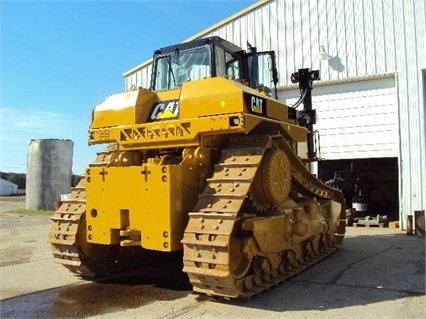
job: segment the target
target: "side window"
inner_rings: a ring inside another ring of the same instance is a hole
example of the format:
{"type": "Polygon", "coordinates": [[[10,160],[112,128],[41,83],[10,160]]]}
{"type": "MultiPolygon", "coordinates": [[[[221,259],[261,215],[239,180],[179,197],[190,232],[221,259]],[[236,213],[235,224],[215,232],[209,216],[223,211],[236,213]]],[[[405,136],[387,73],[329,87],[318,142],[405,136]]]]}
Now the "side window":
{"type": "Polygon", "coordinates": [[[163,58],[159,59],[157,61],[155,72],[156,70],[155,79],[155,86],[154,90],[163,90],[168,88],[168,69],[169,71],[168,64],[168,60],[167,62],[168,57],[163,58]]]}
{"type": "Polygon", "coordinates": [[[225,52],[221,47],[215,46],[216,64],[215,69],[216,67],[216,76],[220,77],[224,77],[226,75],[225,62],[225,52]]]}
{"type": "Polygon", "coordinates": [[[238,57],[231,54],[220,47],[215,47],[216,59],[216,76],[224,77],[235,80],[240,80],[239,61],[238,57]]]}
{"type": "Polygon", "coordinates": [[[269,95],[274,89],[275,98],[277,98],[277,93],[276,86],[278,82],[278,72],[276,68],[275,51],[266,51],[264,52],[250,52],[247,57],[248,67],[248,80],[250,87],[257,89],[262,90],[269,95]]]}
{"type": "Polygon", "coordinates": [[[240,79],[239,60],[228,52],[225,52],[225,57],[226,61],[225,66],[226,64],[226,74],[229,79],[238,80],[240,79]]]}
{"type": "Polygon", "coordinates": [[[257,56],[258,72],[257,77],[258,75],[256,86],[262,85],[268,89],[275,86],[274,85],[273,72],[272,67],[273,69],[273,63],[272,56],[269,54],[260,52],[257,56]]]}

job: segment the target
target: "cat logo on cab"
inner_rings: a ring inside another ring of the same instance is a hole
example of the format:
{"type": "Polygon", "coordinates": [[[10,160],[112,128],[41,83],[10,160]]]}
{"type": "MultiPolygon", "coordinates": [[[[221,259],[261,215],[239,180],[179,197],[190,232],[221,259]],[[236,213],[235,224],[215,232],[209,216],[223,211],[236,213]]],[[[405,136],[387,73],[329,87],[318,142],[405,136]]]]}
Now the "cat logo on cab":
{"type": "Polygon", "coordinates": [[[177,100],[171,100],[167,101],[163,101],[155,103],[152,108],[152,111],[149,118],[150,121],[161,120],[170,119],[174,119],[178,118],[179,112],[179,101],[177,100]]]}

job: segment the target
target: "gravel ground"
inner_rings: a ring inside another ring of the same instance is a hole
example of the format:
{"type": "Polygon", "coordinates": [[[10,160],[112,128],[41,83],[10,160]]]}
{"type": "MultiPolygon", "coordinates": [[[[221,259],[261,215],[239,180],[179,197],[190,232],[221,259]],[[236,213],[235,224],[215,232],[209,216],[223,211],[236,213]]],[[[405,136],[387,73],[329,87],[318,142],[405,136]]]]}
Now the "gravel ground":
{"type": "Polygon", "coordinates": [[[291,280],[249,301],[238,301],[214,300],[192,294],[188,285],[180,280],[180,276],[169,268],[155,268],[100,282],[84,281],[68,272],[64,267],[53,262],[47,240],[49,225],[49,216],[30,216],[6,213],[12,209],[24,208],[25,203],[4,202],[0,198],[0,252],[2,257],[0,261],[0,318],[190,318],[338,318],[426,318],[425,277],[425,237],[409,236],[397,229],[379,228],[348,228],[343,249],[291,280]]]}

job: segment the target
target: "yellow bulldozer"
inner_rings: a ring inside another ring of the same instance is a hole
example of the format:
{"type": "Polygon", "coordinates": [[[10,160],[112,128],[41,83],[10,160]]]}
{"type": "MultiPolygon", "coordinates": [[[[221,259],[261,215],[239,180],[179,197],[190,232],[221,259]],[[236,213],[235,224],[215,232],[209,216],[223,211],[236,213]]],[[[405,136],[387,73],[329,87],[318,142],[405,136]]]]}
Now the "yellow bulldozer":
{"type": "Polygon", "coordinates": [[[108,144],[85,170],[84,177],[52,217],[49,238],[55,260],[82,277],[104,276],[141,266],[143,260],[155,261],[178,252],[183,260],[183,270],[188,276],[195,293],[231,298],[247,298],[281,282],[316,263],[342,246],[346,219],[344,197],[339,190],[327,186],[308,171],[309,162],[316,159],[312,128],[315,118],[311,103],[312,82],[318,79],[318,72],[303,68],[292,74],[292,82],[299,83],[301,96],[297,104],[303,103],[304,109],[300,111],[277,100],[277,73],[275,51],[259,52],[252,46],[245,50],[219,37],[215,36],[163,48],[154,52],[150,89],[141,88],[110,96],[94,108],[88,135],[88,144],[108,144]],[[303,160],[298,155],[298,146],[307,143],[308,156],[303,160]]]}

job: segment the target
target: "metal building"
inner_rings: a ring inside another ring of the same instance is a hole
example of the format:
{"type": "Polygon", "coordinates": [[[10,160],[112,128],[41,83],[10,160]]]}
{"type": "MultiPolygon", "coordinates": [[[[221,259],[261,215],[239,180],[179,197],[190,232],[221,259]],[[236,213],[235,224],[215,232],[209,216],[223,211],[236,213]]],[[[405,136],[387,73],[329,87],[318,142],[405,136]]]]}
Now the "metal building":
{"type": "MultiPolygon", "coordinates": [[[[244,48],[249,42],[260,50],[276,50],[279,75],[279,99],[291,105],[299,91],[290,81],[290,75],[300,68],[307,67],[320,70],[321,81],[314,83],[313,100],[318,116],[316,128],[320,133],[321,157],[319,164],[319,177],[327,178],[332,172],[349,170],[368,186],[368,196],[370,203],[374,203],[374,212],[384,214],[394,209],[404,229],[405,216],[426,208],[426,148],[425,144],[426,66],[426,0],[269,0],[263,0],[186,40],[218,35],[244,48]]],[[[149,60],[124,73],[126,91],[136,86],[149,87],[151,71],[151,61],[149,60]]]]}
{"type": "Polygon", "coordinates": [[[0,178],[0,196],[4,196],[15,195],[18,193],[18,185],[4,179],[0,178]]]}

